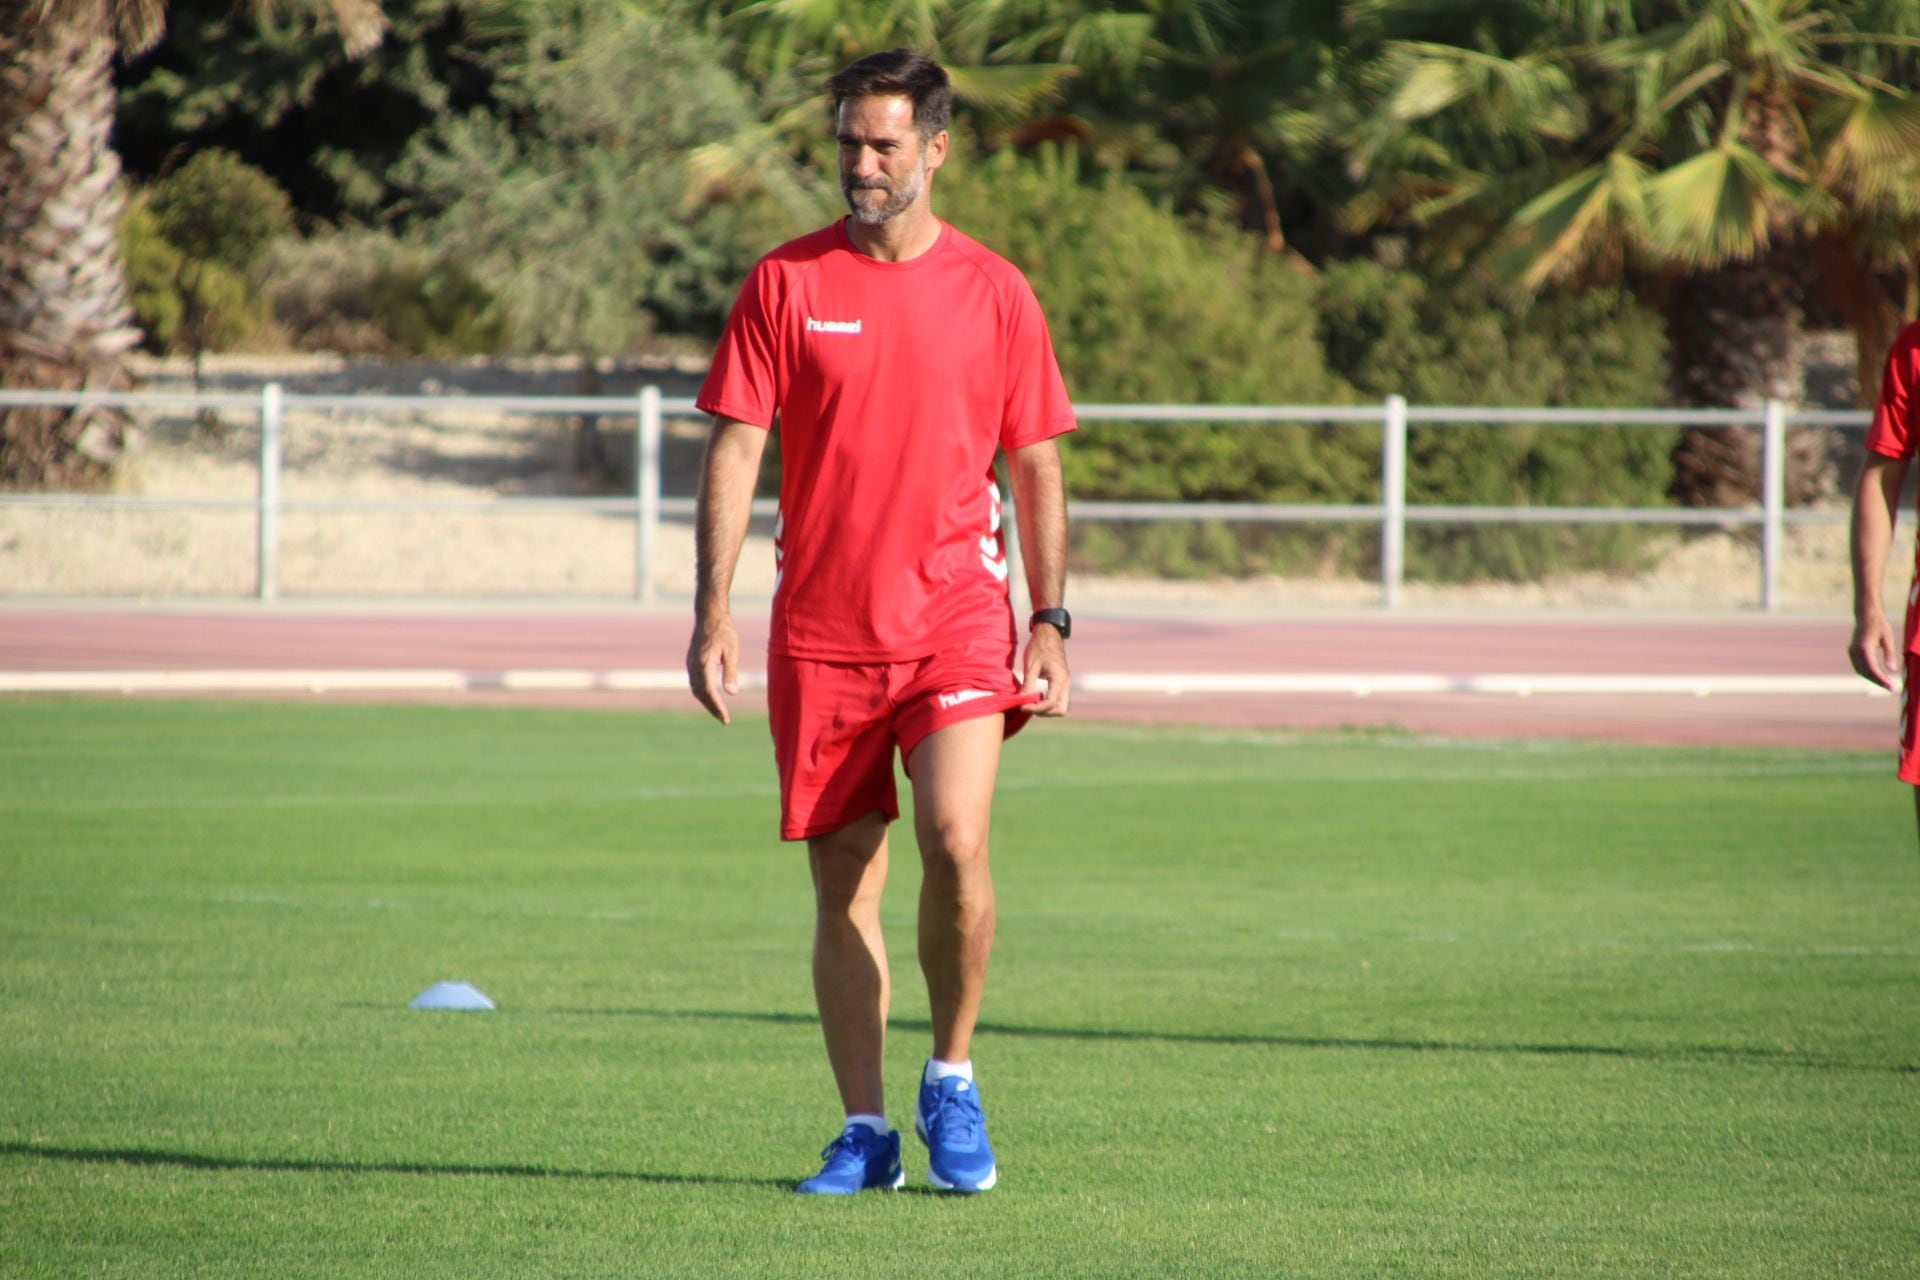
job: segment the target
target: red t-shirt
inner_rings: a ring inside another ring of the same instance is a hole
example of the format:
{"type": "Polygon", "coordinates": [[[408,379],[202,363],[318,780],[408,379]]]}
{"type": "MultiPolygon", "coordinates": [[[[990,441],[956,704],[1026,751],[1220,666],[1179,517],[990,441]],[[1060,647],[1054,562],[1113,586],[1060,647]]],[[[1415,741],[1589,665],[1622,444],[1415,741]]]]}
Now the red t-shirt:
{"type": "Polygon", "coordinates": [[[996,449],[1016,450],[1074,429],[1072,412],[1040,307],[1018,269],[947,224],[929,251],[903,263],[882,262],[859,252],[838,223],[778,248],[755,265],[741,289],[696,404],[708,413],[764,427],[780,424],[783,470],[775,538],[778,565],[769,650],[809,660],[869,663],[914,660],[974,639],[1013,635],[998,491],[991,471],[996,449]]]}
{"type": "MultiPolygon", "coordinates": [[[[1920,443],[1920,321],[1904,327],[1891,345],[1884,368],[1879,397],[1866,442],[1869,451],[1896,458],[1913,458],[1920,443]]],[[[1915,592],[1910,592],[1904,625],[1904,651],[1913,653],[1920,642],[1920,544],[1916,546],[1915,592]]]]}
{"type": "Polygon", "coordinates": [[[1869,450],[1891,457],[1913,457],[1920,440],[1920,322],[1907,325],[1896,337],[1886,359],[1878,401],[1866,443],[1869,450]]]}

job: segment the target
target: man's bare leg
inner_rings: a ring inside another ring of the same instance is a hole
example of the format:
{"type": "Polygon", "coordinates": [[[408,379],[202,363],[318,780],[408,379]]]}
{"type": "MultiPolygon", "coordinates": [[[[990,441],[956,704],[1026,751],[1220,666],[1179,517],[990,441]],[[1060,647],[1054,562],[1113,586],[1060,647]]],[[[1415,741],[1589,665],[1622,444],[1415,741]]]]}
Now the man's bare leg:
{"type": "Polygon", "coordinates": [[[888,864],[887,821],[877,811],[833,833],[808,839],[809,861],[816,892],[816,923],[812,962],[815,994],[830,1063],[846,1114],[885,1115],[882,1064],[890,982],[879,911],[888,864]]]}
{"type": "Polygon", "coordinates": [[[918,925],[918,956],[927,985],[933,1028],[933,1057],[949,1063],[968,1062],[995,930],[995,901],[988,860],[988,839],[993,795],[1004,730],[1004,717],[997,714],[959,722],[928,736],[915,749],[909,762],[915,803],[915,827],[923,868],[918,925]]]}

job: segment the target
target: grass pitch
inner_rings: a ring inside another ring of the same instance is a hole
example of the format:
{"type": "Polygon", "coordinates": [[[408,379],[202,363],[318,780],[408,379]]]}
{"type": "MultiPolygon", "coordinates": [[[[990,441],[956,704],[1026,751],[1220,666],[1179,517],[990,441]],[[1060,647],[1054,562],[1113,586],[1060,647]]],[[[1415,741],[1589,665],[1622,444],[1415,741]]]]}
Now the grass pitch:
{"type": "MultiPolygon", "coordinates": [[[[926,1194],[923,1154],[908,1136],[910,1192],[825,1202],[790,1195],[839,1121],[806,986],[811,903],[802,853],[777,842],[765,728],[678,715],[237,704],[0,701],[0,1274],[154,1276],[1914,1276],[1920,1252],[1920,874],[1909,800],[1884,758],[1834,753],[1438,743],[1394,736],[1274,738],[1074,724],[1038,726],[1009,748],[995,825],[1001,932],[976,1059],[1002,1169],[1000,1188],[971,1200],[926,1194]],[[448,977],[473,981],[501,1003],[494,1014],[411,1013],[409,998],[448,977]]],[[[888,1101],[904,1129],[927,1026],[911,938],[917,867],[904,832],[886,912],[897,988],[888,1101]]]]}

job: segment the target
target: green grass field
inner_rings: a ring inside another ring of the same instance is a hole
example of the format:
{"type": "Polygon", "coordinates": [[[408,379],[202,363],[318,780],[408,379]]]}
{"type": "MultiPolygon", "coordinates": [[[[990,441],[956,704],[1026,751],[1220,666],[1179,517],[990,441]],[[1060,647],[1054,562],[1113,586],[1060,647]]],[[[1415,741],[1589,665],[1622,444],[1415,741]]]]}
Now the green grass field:
{"type": "MultiPolygon", "coordinates": [[[[778,845],[765,724],[720,728],[693,715],[49,700],[0,702],[0,1274],[230,1276],[1912,1276],[1920,1271],[1920,873],[1909,798],[1878,754],[1439,743],[1391,735],[1288,738],[1082,724],[1038,727],[1008,750],[994,836],[1001,932],[976,1059],[1002,1169],[1000,1188],[971,1200],[926,1193],[923,1154],[908,1136],[909,1192],[822,1202],[789,1194],[839,1122],[806,983],[811,901],[802,852],[778,845]],[[421,1014],[407,1000],[445,978],[470,979],[500,1002],[497,1014],[421,1014]]],[[[900,849],[887,911],[897,992],[889,1071],[896,1122],[906,1121],[927,1025],[911,939],[917,864],[900,849]]]]}

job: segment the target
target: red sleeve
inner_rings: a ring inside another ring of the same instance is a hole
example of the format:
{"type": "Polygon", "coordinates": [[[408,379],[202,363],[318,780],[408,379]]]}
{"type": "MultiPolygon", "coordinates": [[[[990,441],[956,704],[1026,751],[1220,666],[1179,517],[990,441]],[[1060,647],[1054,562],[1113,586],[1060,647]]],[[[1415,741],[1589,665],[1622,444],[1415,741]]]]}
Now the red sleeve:
{"type": "Polygon", "coordinates": [[[1009,289],[1011,312],[1006,322],[1006,399],[1000,438],[1002,449],[1012,451],[1076,429],[1073,411],[1056,359],[1044,315],[1025,277],[1015,275],[1009,289]]]}
{"type": "Polygon", "coordinates": [[[707,413],[770,429],[780,397],[777,280],[768,260],[761,260],[750,272],[733,306],[706,377],[694,403],[707,413]]]}
{"type": "Polygon", "coordinates": [[[1920,382],[1920,322],[1908,326],[1897,336],[1887,356],[1878,401],[1865,445],[1872,452],[1896,458],[1913,457],[1920,439],[1920,432],[1916,431],[1920,399],[1916,399],[1916,382],[1920,382]]]}

